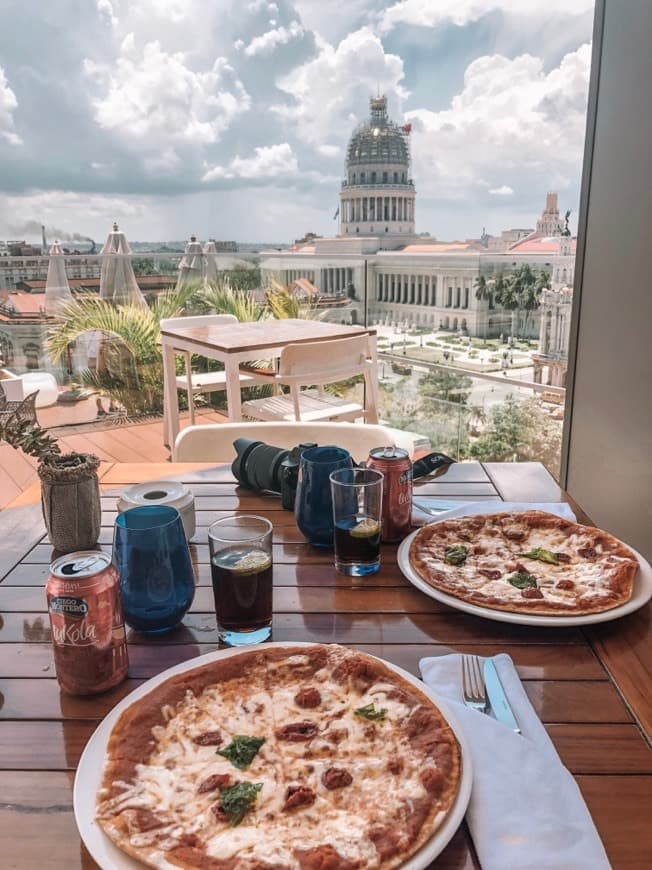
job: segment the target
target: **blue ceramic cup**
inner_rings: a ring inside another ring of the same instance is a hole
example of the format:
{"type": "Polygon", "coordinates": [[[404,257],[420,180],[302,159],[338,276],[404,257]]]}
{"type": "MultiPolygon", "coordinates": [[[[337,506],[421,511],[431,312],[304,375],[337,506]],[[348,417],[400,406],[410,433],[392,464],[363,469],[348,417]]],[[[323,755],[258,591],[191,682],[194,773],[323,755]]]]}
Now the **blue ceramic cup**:
{"type": "Polygon", "coordinates": [[[332,499],[329,475],[336,470],[354,467],[349,452],[336,446],[317,446],[304,451],[301,457],[295,505],[295,519],[298,527],[310,543],[316,546],[333,548],[334,530],[332,499]]]}
{"type": "Polygon", "coordinates": [[[137,507],[121,513],[116,519],[114,535],[113,561],[120,575],[120,585],[125,621],[131,627],[140,632],[162,632],[172,629],[180,622],[192,603],[195,587],[193,568],[181,518],[177,510],[167,505],[137,507]]]}

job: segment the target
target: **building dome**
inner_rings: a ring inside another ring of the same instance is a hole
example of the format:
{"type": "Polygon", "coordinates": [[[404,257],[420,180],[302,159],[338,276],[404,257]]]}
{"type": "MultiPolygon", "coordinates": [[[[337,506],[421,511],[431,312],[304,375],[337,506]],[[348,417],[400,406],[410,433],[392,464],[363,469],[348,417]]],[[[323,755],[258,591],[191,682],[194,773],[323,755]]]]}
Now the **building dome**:
{"type": "Polygon", "coordinates": [[[409,151],[406,139],[406,133],[395,123],[389,120],[387,116],[387,99],[383,96],[371,99],[371,116],[369,120],[359,125],[352,135],[347,151],[347,167],[370,164],[402,164],[407,171],[409,164],[409,151]]]}
{"type": "Polygon", "coordinates": [[[410,162],[409,136],[411,128],[409,124],[402,127],[390,120],[387,114],[387,101],[385,95],[370,98],[370,118],[357,127],[352,135],[347,149],[346,174],[340,193],[340,234],[399,235],[414,233],[414,186],[409,174],[410,162]]]}

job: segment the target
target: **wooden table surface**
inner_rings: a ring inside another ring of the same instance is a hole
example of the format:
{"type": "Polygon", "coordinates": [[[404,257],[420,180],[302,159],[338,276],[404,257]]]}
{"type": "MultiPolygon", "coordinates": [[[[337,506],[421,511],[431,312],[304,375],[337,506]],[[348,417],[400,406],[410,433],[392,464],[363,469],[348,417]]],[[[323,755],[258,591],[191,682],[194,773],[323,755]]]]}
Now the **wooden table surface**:
{"type": "MultiPolygon", "coordinates": [[[[0,867],[7,869],[96,867],[77,834],[72,809],[72,787],[79,756],[99,721],[128,692],[165,668],[218,648],[206,538],[209,522],[240,509],[265,515],[274,522],[275,596],[273,640],[339,642],[374,653],[417,674],[419,657],[459,651],[489,655],[504,651],[513,656],[528,695],[562,758],[576,778],[615,868],[652,866],[652,755],[648,738],[652,729],[652,639],[650,605],[621,620],[593,627],[546,629],[512,625],[463,614],[423,595],[404,579],[396,564],[396,546],[384,545],[382,571],[370,578],[348,578],[335,574],[331,553],[309,547],[276,497],[259,496],[236,488],[228,468],[164,463],[105,465],[101,468],[104,510],[101,548],[110,548],[118,493],[132,483],[175,476],[189,484],[195,493],[198,531],[191,547],[199,581],[195,600],[181,627],[153,640],[129,632],[130,678],[110,692],[90,699],[61,695],[55,676],[44,590],[52,550],[45,540],[39,505],[27,504],[36,491],[26,494],[16,506],[0,513],[0,742],[0,867]]],[[[564,495],[540,464],[465,464],[453,465],[445,475],[418,487],[420,492],[455,499],[485,499],[498,495],[507,501],[559,501],[564,495]]],[[[447,870],[480,866],[464,824],[433,866],[447,870]]]]}
{"type": "Polygon", "coordinates": [[[203,347],[207,350],[217,350],[224,354],[238,354],[257,353],[262,349],[282,348],[291,343],[302,343],[327,340],[364,334],[376,335],[376,328],[362,325],[341,324],[325,321],[295,318],[274,320],[266,320],[229,324],[227,329],[223,324],[162,327],[161,332],[162,341],[171,340],[176,348],[178,341],[191,341],[196,347],[203,347]]]}

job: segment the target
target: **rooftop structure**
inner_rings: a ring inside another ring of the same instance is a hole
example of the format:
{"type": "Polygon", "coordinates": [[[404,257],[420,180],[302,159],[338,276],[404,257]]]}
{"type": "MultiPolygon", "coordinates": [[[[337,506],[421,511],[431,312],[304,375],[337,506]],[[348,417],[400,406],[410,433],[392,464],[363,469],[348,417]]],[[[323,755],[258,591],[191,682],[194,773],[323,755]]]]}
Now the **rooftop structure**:
{"type": "Polygon", "coordinates": [[[414,214],[415,190],[410,174],[409,124],[401,126],[390,120],[387,113],[387,98],[383,95],[370,99],[370,117],[353,131],[347,150],[346,177],[341,186],[340,197],[340,235],[345,236],[354,234],[373,235],[408,235],[414,233],[414,214]]]}

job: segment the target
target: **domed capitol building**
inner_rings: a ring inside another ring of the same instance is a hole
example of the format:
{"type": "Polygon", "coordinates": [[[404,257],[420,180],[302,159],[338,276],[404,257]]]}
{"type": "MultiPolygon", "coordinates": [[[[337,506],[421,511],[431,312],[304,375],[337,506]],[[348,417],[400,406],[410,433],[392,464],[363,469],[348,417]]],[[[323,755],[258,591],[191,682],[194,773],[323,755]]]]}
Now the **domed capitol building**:
{"type": "Polygon", "coordinates": [[[307,279],[323,294],[348,294],[354,301],[345,313],[353,320],[362,321],[365,301],[368,307],[370,322],[456,331],[481,338],[517,333],[522,336],[539,337],[541,316],[547,319],[547,334],[557,349],[567,340],[576,241],[563,235],[563,221],[560,217],[555,193],[548,193],[543,212],[534,229],[511,229],[494,238],[485,234],[478,240],[441,242],[428,235],[416,235],[416,190],[410,171],[410,124],[401,126],[389,119],[385,95],[371,98],[369,118],[354,130],[347,148],[345,174],[339,193],[339,234],[333,238],[306,237],[287,251],[266,252],[262,267],[264,276],[274,277],[287,285],[298,279],[307,279]],[[476,288],[481,275],[486,281],[525,264],[551,273],[551,287],[543,296],[555,300],[550,317],[543,308],[526,316],[494,306],[490,298],[476,298],[476,288]]]}

